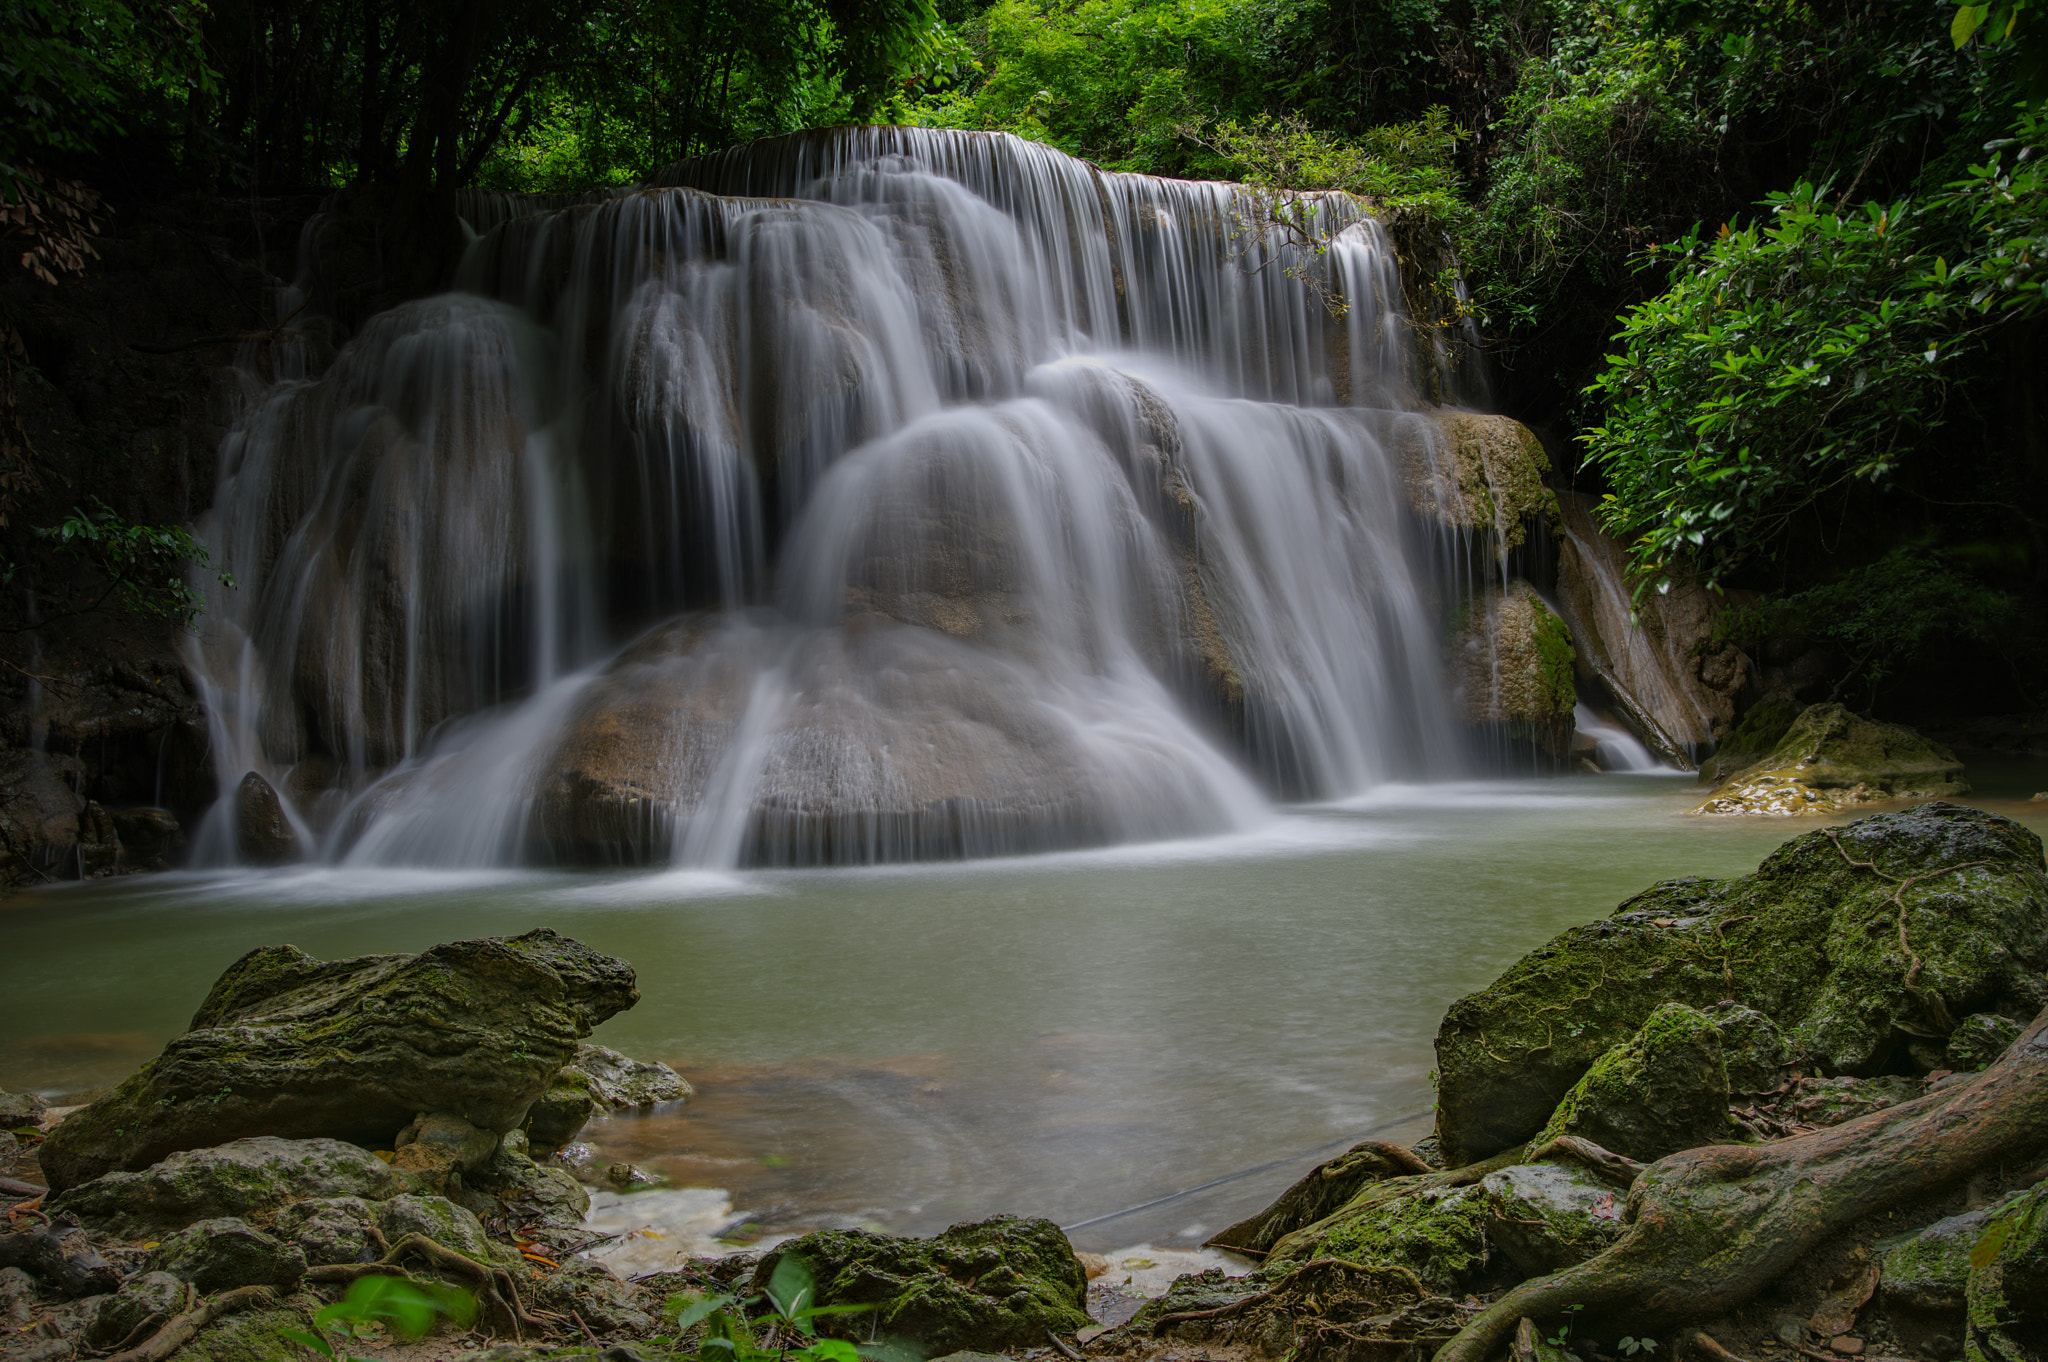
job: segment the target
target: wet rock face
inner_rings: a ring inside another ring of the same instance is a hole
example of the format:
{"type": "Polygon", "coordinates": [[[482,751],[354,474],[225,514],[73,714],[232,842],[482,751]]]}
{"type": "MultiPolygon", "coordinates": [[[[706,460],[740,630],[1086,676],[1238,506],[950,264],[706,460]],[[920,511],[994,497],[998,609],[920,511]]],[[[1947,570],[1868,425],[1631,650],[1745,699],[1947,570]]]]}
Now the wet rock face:
{"type": "Polygon", "coordinates": [[[1524,957],[1494,984],[1453,1004],[1438,1031],[1439,1133],[1447,1159],[1462,1165],[1537,1135],[1567,1092],[1609,1050],[1627,1040],[1666,1002],[1707,1009],[1727,998],[1772,1020],[1791,1049],[1832,1075],[1875,1076],[1910,1058],[1910,1045],[1949,1034],[1959,1018],[1982,1012],[2034,1014],[2048,999],[2048,880],[2039,837],[2014,822],[1977,810],[1937,802],[1797,837],[1768,857],[1754,874],[1724,880],[1682,879],[1663,882],[1625,902],[1610,916],[1569,931],[1524,957]]]}
{"type": "Polygon", "coordinates": [[[1904,727],[1864,719],[1840,704],[1820,704],[1805,709],[1766,755],[1725,778],[1696,812],[1721,815],[1827,812],[1860,803],[1910,798],[1938,798],[1969,793],[1961,764],[1949,750],[1904,727]]]}
{"type": "Polygon", "coordinates": [[[219,979],[187,1031],[129,1080],[59,1125],[42,1147],[40,1160],[54,1190],[70,1188],[109,1172],[145,1168],[173,1153],[253,1136],[330,1137],[382,1148],[426,1111],[454,1115],[483,1131],[501,1133],[517,1126],[590,1028],[638,1000],[631,967],[544,928],[519,936],[439,945],[416,956],[388,955],[320,962],[291,946],[263,947],[244,956],[219,979]]]}
{"type": "Polygon", "coordinates": [[[276,790],[258,773],[250,770],[237,788],[233,806],[237,854],[244,863],[258,866],[287,865],[301,858],[298,834],[286,816],[276,790]]]}
{"type": "Polygon", "coordinates": [[[1404,425],[1399,451],[1404,479],[1415,509],[1451,531],[1492,532],[1505,549],[1517,548],[1525,541],[1528,523],[1539,518],[1558,519],[1558,500],[1545,481],[1551,467],[1539,436],[1509,417],[1450,410],[1423,413],[1418,421],[1404,425]]]}
{"type": "Polygon", "coordinates": [[[1569,740],[1577,698],[1573,677],[1575,653],[1568,628],[1527,583],[1519,580],[1475,605],[1470,621],[1451,643],[1446,667],[1465,721],[1472,726],[1502,726],[1513,734],[1529,736],[1558,751],[1569,740]]]}
{"type": "Polygon", "coordinates": [[[845,1337],[900,1336],[921,1345],[934,1355],[962,1349],[995,1351],[1041,1347],[1048,1330],[1066,1335],[1088,1326],[1085,1272],[1063,1233],[1049,1221],[1004,1216],[956,1227],[929,1239],[900,1238],[858,1230],[822,1231],[800,1238],[764,1258],[756,1272],[755,1290],[765,1289],[781,1256],[794,1253],[812,1272],[820,1305],[857,1304],[875,1307],[873,1314],[852,1313],[829,1317],[820,1327],[845,1337]]]}

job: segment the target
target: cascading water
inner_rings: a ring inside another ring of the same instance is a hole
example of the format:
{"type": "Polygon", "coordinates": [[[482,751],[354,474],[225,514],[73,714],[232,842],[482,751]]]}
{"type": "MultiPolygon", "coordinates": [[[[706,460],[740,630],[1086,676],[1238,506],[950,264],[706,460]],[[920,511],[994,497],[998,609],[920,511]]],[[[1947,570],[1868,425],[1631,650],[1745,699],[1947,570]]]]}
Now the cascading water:
{"type": "MultiPolygon", "coordinates": [[[[1258,820],[1270,797],[1320,798],[1457,767],[1462,738],[1444,703],[1443,618],[1419,521],[1390,450],[1448,376],[1402,318],[1397,262],[1384,230],[1345,198],[1306,201],[1327,252],[1305,250],[1232,186],[1115,175],[1008,136],[862,127],[782,138],[672,167],[643,191],[540,202],[476,194],[460,291],[375,317],[320,378],[273,385],[228,440],[206,542],[240,587],[214,591],[199,655],[225,793],[251,769],[275,786],[305,843],[347,863],[484,865],[536,860],[802,864],[988,854],[1226,831],[1258,820]]],[[[202,854],[232,855],[234,805],[211,814],[202,854]]]]}

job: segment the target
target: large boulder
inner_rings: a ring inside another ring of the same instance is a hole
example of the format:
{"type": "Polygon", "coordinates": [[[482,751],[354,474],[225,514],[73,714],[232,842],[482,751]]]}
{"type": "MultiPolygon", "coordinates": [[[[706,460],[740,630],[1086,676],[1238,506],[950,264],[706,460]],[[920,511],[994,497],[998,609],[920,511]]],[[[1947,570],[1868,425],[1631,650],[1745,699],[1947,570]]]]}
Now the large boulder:
{"type": "Polygon", "coordinates": [[[1562,758],[1570,745],[1577,699],[1574,680],[1575,653],[1569,629],[1528,583],[1518,580],[1476,602],[1449,646],[1446,669],[1453,687],[1453,701],[1468,726],[1504,736],[1510,742],[1526,743],[1554,760],[1562,758]]]}
{"type": "Polygon", "coordinates": [[[782,1257],[793,1254],[813,1274],[819,1304],[871,1306],[873,1311],[824,1317],[821,1328],[848,1337],[898,1336],[922,1346],[932,1356],[962,1349],[1001,1351],[1042,1347],[1048,1331],[1069,1335],[1088,1326],[1085,1271],[1063,1233],[1050,1221],[1003,1216],[955,1227],[928,1239],[903,1238],[857,1230],[818,1231],[783,1246],[763,1258],[755,1275],[755,1289],[765,1289],[782,1257]]]}
{"type": "Polygon", "coordinates": [[[1755,873],[1723,880],[1692,878],[1665,881],[1626,901],[1609,916],[1569,931],[1525,956],[1494,984],[1451,1005],[1438,1033],[1438,1131],[1446,1157],[1460,1165],[1526,1141],[1540,1131],[1566,1093],[1603,1054],[1630,1037],[1667,1001],[1704,1009],[1728,999],[1771,1018],[1792,1050],[1833,1074],[1876,1075],[1913,1060],[1914,1047],[1941,1040],[1972,1012],[2033,1016],[2048,1000],[2048,880],[2037,835],[1997,815],[1944,802],[1796,837],[1766,859],[1755,873]]]}
{"type": "Polygon", "coordinates": [[[1865,719],[1839,704],[1818,704],[1802,712],[1766,756],[1727,776],[1697,811],[1704,814],[1790,814],[1831,812],[1854,804],[1914,798],[1937,798],[1969,793],[1961,762],[1947,749],[1904,727],[1865,719]]]}
{"type": "Polygon", "coordinates": [[[117,1171],[71,1187],[52,1198],[50,1209],[120,1237],[147,1237],[203,1219],[226,1217],[263,1219],[295,1201],[342,1197],[384,1200],[404,1191],[404,1180],[371,1152],[335,1139],[292,1140],[255,1136],[219,1146],[182,1151],[138,1172],[117,1171]]]}
{"type": "Polygon", "coordinates": [[[632,968],[545,928],[519,936],[439,945],[417,955],[385,955],[321,962],[292,946],[259,947],[228,968],[201,1005],[189,1030],[129,1079],[58,1126],[40,1149],[42,1167],[55,1191],[73,1187],[109,1172],[146,1168],[176,1151],[216,1145],[250,1136],[331,1137],[386,1149],[422,1113],[449,1113],[491,1133],[514,1129],[591,1028],[638,1000],[632,968]]]}

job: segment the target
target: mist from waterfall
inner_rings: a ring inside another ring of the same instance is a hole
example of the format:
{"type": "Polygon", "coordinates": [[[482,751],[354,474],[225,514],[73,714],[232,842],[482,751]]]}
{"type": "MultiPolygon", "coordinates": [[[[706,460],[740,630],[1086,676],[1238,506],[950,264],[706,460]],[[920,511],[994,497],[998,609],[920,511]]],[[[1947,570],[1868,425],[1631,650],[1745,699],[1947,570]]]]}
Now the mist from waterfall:
{"type": "MultiPolygon", "coordinates": [[[[1398,264],[1386,230],[1340,196],[1303,201],[1327,250],[1258,221],[1242,189],[1109,173],[1007,135],[857,127],[781,138],[671,167],[637,192],[547,200],[472,193],[463,212],[478,231],[454,292],[372,318],[318,378],[279,381],[260,393],[223,447],[219,493],[202,535],[237,587],[213,585],[194,667],[203,675],[224,796],[251,770],[275,786],[303,843],[341,864],[488,865],[537,862],[795,865],[998,854],[1239,830],[1265,817],[1273,799],[1321,799],[1458,769],[1464,750],[1440,673],[1445,604],[1393,453],[1398,430],[1459,378],[1403,318],[1398,264]]],[[[234,800],[222,798],[201,833],[201,858],[233,859],[234,800]]]]}

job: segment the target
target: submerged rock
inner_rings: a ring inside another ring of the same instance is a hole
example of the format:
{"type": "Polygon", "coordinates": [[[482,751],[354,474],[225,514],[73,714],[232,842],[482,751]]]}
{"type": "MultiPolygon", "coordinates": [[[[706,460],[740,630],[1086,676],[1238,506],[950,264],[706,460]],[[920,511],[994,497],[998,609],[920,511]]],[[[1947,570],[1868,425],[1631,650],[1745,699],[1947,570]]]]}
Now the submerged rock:
{"type": "Polygon", "coordinates": [[[204,1219],[223,1217],[263,1218],[294,1201],[348,1196],[381,1201],[404,1190],[403,1180],[381,1160],[359,1147],[334,1139],[291,1140],[255,1136],[216,1147],[181,1151],[139,1172],[114,1172],[69,1188],[50,1200],[51,1212],[71,1216],[119,1237],[142,1237],[204,1219]]]}
{"type": "Polygon", "coordinates": [[[1819,704],[1803,711],[1769,752],[1754,763],[1727,776],[1696,811],[1705,814],[1793,814],[1832,811],[1859,803],[1915,798],[1938,798],[1969,793],[1962,765],[1949,750],[1904,727],[1862,718],[1840,704],[1819,704]]]}
{"type": "Polygon", "coordinates": [[[57,1126],[40,1151],[53,1190],[73,1187],[110,1171],[145,1168],[175,1152],[254,1136],[333,1137],[382,1148],[424,1112],[449,1113],[489,1133],[514,1129],[593,1026],[638,1000],[631,967],[544,928],[521,936],[448,943],[413,956],[385,955],[321,962],[290,946],[260,947],[229,967],[196,1013],[191,1028],[130,1079],[57,1126]]]}
{"type": "Polygon", "coordinates": [[[820,1328],[843,1337],[901,1336],[937,1354],[965,1349],[995,1351],[1042,1347],[1048,1331],[1068,1335],[1088,1326],[1085,1272],[1062,1231],[1049,1221],[1003,1216],[955,1227],[928,1239],[903,1238],[857,1230],[822,1230],[786,1244],[763,1258],[755,1274],[755,1290],[764,1289],[781,1257],[794,1254],[815,1276],[818,1303],[871,1305],[874,1311],[826,1317],[820,1328]]]}
{"type": "Polygon", "coordinates": [[[1723,880],[1682,879],[1663,882],[1623,903],[1612,915],[1566,932],[1523,958],[1492,985],[1451,1005],[1438,1032],[1439,1133],[1447,1160],[1459,1165],[1526,1141],[1540,1131],[1566,1093],[1604,1053],[1629,1038],[1667,1001],[1704,1009],[1728,998],[1773,1020],[1791,1048],[1833,1074],[1875,1076],[1910,1058],[1911,1046],[1953,1031],[1956,1017],[1988,1011],[2034,1014],[2048,1001],[2048,884],[2039,837],[2014,822],[1979,810],[1936,803],[1803,835],[1771,854],[1755,873],[1723,880]]]}

